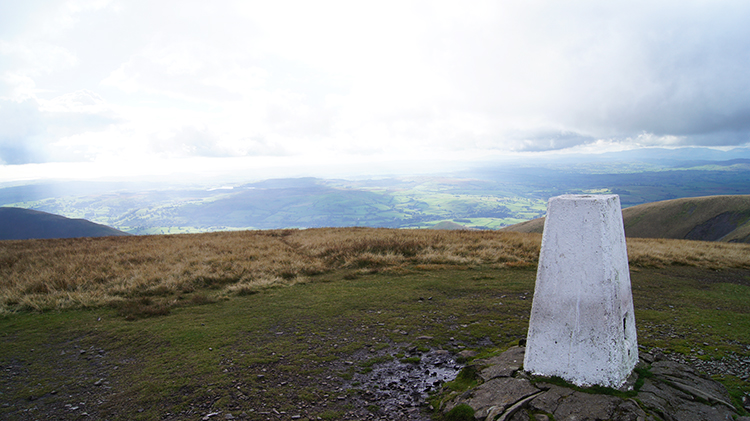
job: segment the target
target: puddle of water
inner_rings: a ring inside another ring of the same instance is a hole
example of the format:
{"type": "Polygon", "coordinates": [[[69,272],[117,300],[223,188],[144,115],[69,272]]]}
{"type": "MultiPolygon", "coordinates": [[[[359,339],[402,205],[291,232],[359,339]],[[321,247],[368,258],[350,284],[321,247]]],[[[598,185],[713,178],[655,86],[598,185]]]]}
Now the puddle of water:
{"type": "Polygon", "coordinates": [[[429,394],[439,390],[443,383],[454,380],[463,365],[456,362],[454,355],[445,350],[433,350],[423,353],[415,350],[404,357],[414,360],[417,356],[420,361],[404,362],[396,357],[391,361],[373,365],[371,372],[354,374],[351,383],[362,392],[358,407],[369,407],[374,414],[388,419],[419,420],[430,420],[429,416],[424,413],[420,408],[426,406],[429,394]]]}

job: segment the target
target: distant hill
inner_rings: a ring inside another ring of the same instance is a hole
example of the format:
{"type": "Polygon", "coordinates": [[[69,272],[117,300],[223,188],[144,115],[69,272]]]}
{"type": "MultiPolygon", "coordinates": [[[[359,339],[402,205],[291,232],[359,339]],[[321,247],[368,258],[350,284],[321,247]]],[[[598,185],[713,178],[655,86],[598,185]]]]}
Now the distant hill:
{"type": "Polygon", "coordinates": [[[441,221],[428,229],[441,230],[475,230],[475,229],[467,227],[463,225],[450,221],[441,221]]]}
{"type": "Polygon", "coordinates": [[[98,224],[82,219],[72,219],[57,215],[28,209],[9,207],[0,207],[0,240],[35,239],[116,236],[131,235],[104,225],[98,224]]]}
{"type": "MultiPolygon", "coordinates": [[[[623,219],[626,237],[684,239],[708,241],[717,241],[750,243],[750,195],[725,195],[675,199],[638,205],[623,210],[623,219]]],[[[544,217],[503,228],[502,230],[535,233],[543,232],[544,217]]]]}

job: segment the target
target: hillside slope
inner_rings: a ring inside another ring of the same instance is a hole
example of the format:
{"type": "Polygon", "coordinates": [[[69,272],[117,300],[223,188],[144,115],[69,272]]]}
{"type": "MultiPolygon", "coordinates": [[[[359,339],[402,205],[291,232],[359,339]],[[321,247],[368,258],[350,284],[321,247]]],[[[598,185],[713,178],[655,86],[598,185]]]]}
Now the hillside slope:
{"type": "Polygon", "coordinates": [[[96,237],[129,235],[129,234],[109,227],[82,219],[72,219],[57,215],[28,209],[9,207],[0,207],[0,240],[46,239],[56,238],[96,237]]]}
{"type": "Polygon", "coordinates": [[[463,225],[450,221],[442,221],[428,228],[434,230],[475,230],[475,229],[467,227],[463,225]]]}
{"type": "MultiPolygon", "coordinates": [[[[750,195],[725,195],[675,199],[639,205],[622,210],[626,236],[641,238],[661,238],[750,243],[750,195]]],[[[544,218],[540,218],[503,228],[507,231],[538,233],[543,232],[544,218]]]]}

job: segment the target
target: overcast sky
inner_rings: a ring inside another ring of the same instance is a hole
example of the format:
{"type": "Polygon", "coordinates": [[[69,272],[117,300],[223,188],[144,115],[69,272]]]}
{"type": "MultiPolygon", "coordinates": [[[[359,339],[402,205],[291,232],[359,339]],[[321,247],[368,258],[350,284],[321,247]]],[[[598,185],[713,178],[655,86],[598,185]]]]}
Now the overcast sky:
{"type": "Polygon", "coordinates": [[[50,176],[79,177],[232,169],[276,175],[270,167],[303,168],[310,164],[331,168],[342,163],[367,168],[421,160],[422,164],[545,151],[599,151],[648,146],[741,146],[750,141],[750,1],[423,1],[298,1],[0,1],[0,181],[50,176]]]}

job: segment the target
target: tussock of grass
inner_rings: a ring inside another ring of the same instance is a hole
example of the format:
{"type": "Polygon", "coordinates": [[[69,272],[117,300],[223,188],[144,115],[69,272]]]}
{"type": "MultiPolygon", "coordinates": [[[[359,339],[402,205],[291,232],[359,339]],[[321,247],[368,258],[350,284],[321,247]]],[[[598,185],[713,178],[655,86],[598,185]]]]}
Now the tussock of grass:
{"type": "MultiPolygon", "coordinates": [[[[0,314],[21,310],[43,311],[56,309],[97,307],[120,300],[131,301],[148,296],[154,301],[173,302],[176,295],[200,292],[216,298],[237,295],[249,295],[270,287],[286,286],[309,281],[317,275],[342,269],[349,270],[349,277],[382,271],[401,274],[408,268],[427,270],[484,265],[492,267],[536,267],[541,235],[512,232],[407,230],[361,228],[327,228],[322,229],[227,232],[183,235],[10,241],[0,241],[0,314]]],[[[631,265],[649,267],[659,267],[676,264],[712,268],[750,268],[750,245],[670,240],[628,239],[631,265]]]]}
{"type": "Polygon", "coordinates": [[[119,301],[114,304],[118,309],[119,314],[129,320],[135,320],[141,318],[167,315],[170,311],[170,306],[165,301],[155,301],[148,297],[142,297],[138,299],[119,301]]]}
{"type": "Polygon", "coordinates": [[[470,406],[466,404],[460,404],[454,408],[445,415],[445,421],[470,421],[474,420],[474,409],[470,406]]]}

